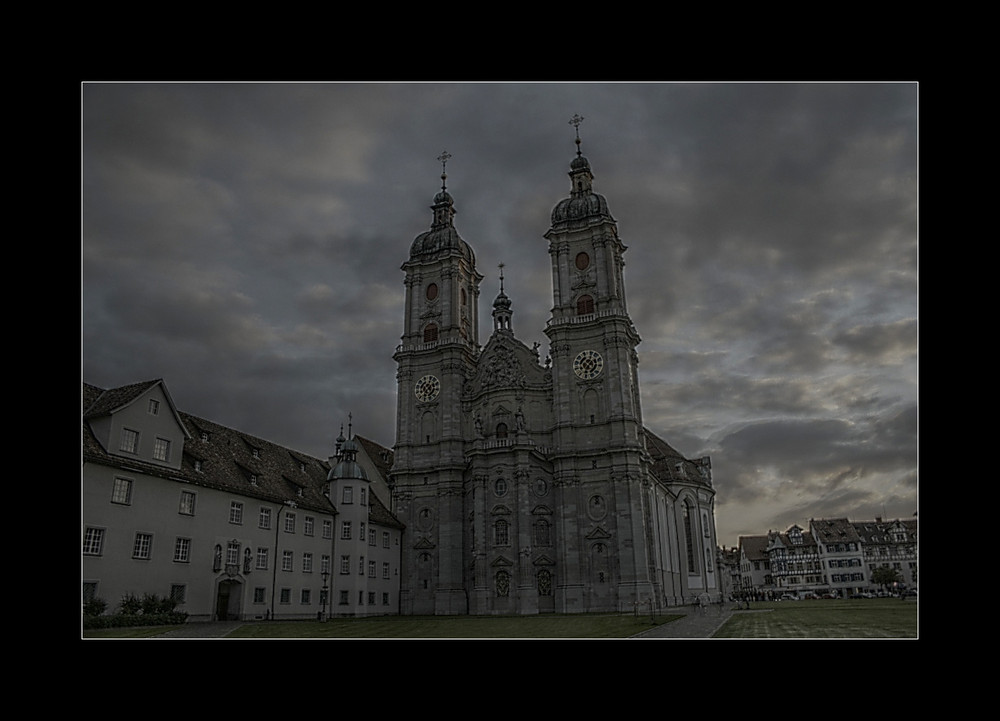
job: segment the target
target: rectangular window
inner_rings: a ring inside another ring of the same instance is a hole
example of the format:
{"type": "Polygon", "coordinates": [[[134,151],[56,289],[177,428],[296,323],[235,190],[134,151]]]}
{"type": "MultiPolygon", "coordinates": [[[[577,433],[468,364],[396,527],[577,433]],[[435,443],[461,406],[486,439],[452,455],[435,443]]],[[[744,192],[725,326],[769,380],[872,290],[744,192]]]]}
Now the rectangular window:
{"type": "Polygon", "coordinates": [[[284,529],[286,533],[295,533],[296,515],[293,513],[287,513],[285,516],[285,527],[284,529]]]}
{"type": "Polygon", "coordinates": [[[369,528],[369,546],[377,546],[377,530],[369,528]]]}
{"type": "Polygon", "coordinates": [[[138,432],[127,428],[123,428],[121,438],[120,451],[135,454],[138,449],[138,432]]]}
{"type": "Polygon", "coordinates": [[[303,553],[303,566],[302,570],[306,573],[311,573],[313,570],[313,553],[303,553]]]}
{"type": "Polygon", "coordinates": [[[242,525],[243,503],[235,501],[231,501],[229,523],[242,525]]]}
{"type": "Polygon", "coordinates": [[[253,593],[253,603],[258,604],[263,604],[265,601],[265,595],[266,591],[265,587],[255,587],[253,593]]]}
{"type": "Polygon", "coordinates": [[[97,582],[83,582],[83,594],[82,599],[84,603],[88,603],[94,600],[97,595],[97,582]]]}
{"type": "Polygon", "coordinates": [[[271,525],[271,509],[268,507],[260,507],[258,524],[260,529],[270,529],[271,525]]]}
{"type": "Polygon", "coordinates": [[[190,559],[190,553],[191,539],[183,538],[177,537],[175,544],[174,562],[188,563],[190,559]]]}
{"type": "Polygon", "coordinates": [[[169,461],[170,441],[163,438],[157,437],[154,442],[153,455],[154,459],[165,462],[169,461]]]}
{"type": "Polygon", "coordinates": [[[148,413],[151,415],[158,415],[159,401],[155,399],[149,399],[148,408],[148,413]]]}
{"type": "Polygon", "coordinates": [[[330,564],[331,560],[329,555],[321,555],[321,566],[320,573],[330,573],[330,564]]]}
{"type": "Polygon", "coordinates": [[[227,565],[237,565],[239,562],[240,546],[238,542],[234,541],[230,541],[227,545],[226,562],[227,565]]]}
{"type": "Polygon", "coordinates": [[[358,574],[363,576],[364,574],[364,566],[365,568],[364,556],[361,556],[359,559],[358,574]]]}
{"type": "Polygon", "coordinates": [[[345,504],[353,503],[353,490],[351,486],[345,486],[343,490],[343,498],[342,502],[345,504]]]}
{"type": "Polygon", "coordinates": [[[182,491],[180,496],[179,513],[186,515],[194,515],[195,511],[195,493],[188,491],[182,491]]]}
{"type": "Polygon", "coordinates": [[[310,589],[301,589],[301,605],[307,605],[311,603],[311,593],[310,589]]]}
{"type": "Polygon", "coordinates": [[[343,521],[342,524],[342,534],[341,536],[342,540],[351,540],[351,521],[343,521]]]}
{"type": "Polygon", "coordinates": [[[304,519],[304,528],[303,533],[307,536],[313,536],[314,530],[314,518],[307,515],[304,519]]]}
{"type": "Polygon", "coordinates": [[[293,571],[293,551],[287,550],[283,551],[282,558],[282,571],[293,571]]]}
{"type": "Polygon", "coordinates": [[[390,579],[390,567],[389,563],[385,562],[381,565],[383,566],[382,578],[386,580],[390,579]]]}
{"type": "Polygon", "coordinates": [[[177,604],[183,604],[186,600],[186,585],[182,584],[172,584],[170,591],[170,599],[177,604]]]}
{"type": "Polygon", "coordinates": [[[372,591],[368,591],[368,604],[373,606],[376,602],[376,592],[372,591]]]}
{"type": "Polygon", "coordinates": [[[389,593],[387,592],[383,592],[382,597],[382,604],[386,606],[390,605],[389,604],[389,593]]]}
{"type": "Polygon", "coordinates": [[[332,522],[329,520],[324,520],[322,524],[322,536],[324,539],[328,539],[332,538],[332,522]]]}
{"type": "Polygon", "coordinates": [[[265,570],[268,568],[269,552],[267,548],[262,547],[258,547],[256,557],[256,568],[259,570],[265,570]]]}
{"type": "Polygon", "coordinates": [[[339,594],[339,603],[342,605],[348,605],[348,591],[342,590],[339,594]]]}
{"type": "Polygon", "coordinates": [[[148,560],[150,558],[152,535],[147,533],[137,532],[135,538],[132,557],[136,559],[148,560]]]}
{"type": "Polygon", "coordinates": [[[341,558],[340,574],[350,574],[350,555],[343,555],[341,558]]]}
{"type": "Polygon", "coordinates": [[[86,529],[83,547],[83,553],[86,555],[101,555],[103,546],[103,542],[105,530],[100,528],[93,528],[91,527],[86,529]]]}
{"type": "Polygon", "coordinates": [[[376,561],[369,561],[368,568],[368,578],[376,578],[377,566],[376,561]]]}
{"type": "Polygon", "coordinates": [[[126,505],[130,504],[132,483],[131,479],[119,478],[115,478],[112,499],[112,503],[122,504],[126,505]]]}
{"type": "Polygon", "coordinates": [[[383,532],[382,536],[383,538],[383,548],[390,549],[390,536],[389,532],[383,532]]]}
{"type": "Polygon", "coordinates": [[[285,604],[289,604],[291,597],[291,589],[287,588],[282,588],[280,592],[280,603],[285,604]]]}

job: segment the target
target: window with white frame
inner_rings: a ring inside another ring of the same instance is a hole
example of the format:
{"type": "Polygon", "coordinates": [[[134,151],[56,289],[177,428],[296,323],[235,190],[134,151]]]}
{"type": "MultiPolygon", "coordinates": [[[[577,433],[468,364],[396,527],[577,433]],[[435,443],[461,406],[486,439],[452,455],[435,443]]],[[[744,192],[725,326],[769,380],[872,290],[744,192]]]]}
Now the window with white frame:
{"type": "Polygon", "coordinates": [[[243,502],[231,501],[229,523],[241,525],[243,516],[243,502]]]}
{"type": "Polygon", "coordinates": [[[331,559],[329,555],[321,555],[321,566],[320,573],[329,573],[331,568],[331,559]]]}
{"type": "Polygon", "coordinates": [[[350,574],[350,555],[341,555],[340,574],[350,574]]]}
{"type": "Polygon", "coordinates": [[[253,604],[263,604],[265,601],[266,587],[255,587],[253,593],[253,604]]]}
{"type": "Polygon", "coordinates": [[[383,548],[390,549],[390,535],[388,531],[382,533],[383,543],[383,548]]]}
{"type": "Polygon", "coordinates": [[[282,571],[293,571],[293,551],[289,550],[284,550],[282,556],[282,571]]]}
{"type": "Polygon", "coordinates": [[[304,522],[303,533],[307,536],[312,536],[314,532],[314,518],[309,516],[304,516],[304,522]]]}
{"type": "Polygon", "coordinates": [[[129,479],[117,477],[114,480],[112,499],[112,503],[122,504],[126,505],[130,504],[131,498],[132,481],[129,479]]]}
{"type": "Polygon", "coordinates": [[[235,565],[239,564],[240,554],[240,543],[234,540],[229,542],[228,541],[226,555],[226,565],[235,565]]]}
{"type": "Polygon", "coordinates": [[[358,574],[363,576],[365,569],[365,564],[364,555],[359,558],[358,570],[358,574]]]}
{"type": "Polygon", "coordinates": [[[377,565],[376,561],[369,561],[368,566],[368,578],[376,578],[377,569],[377,565]]]}
{"type": "Polygon", "coordinates": [[[270,529],[271,525],[271,508],[262,506],[259,510],[258,526],[262,529],[270,529]]]}
{"type": "Polygon", "coordinates": [[[377,546],[377,531],[371,527],[369,530],[369,536],[368,541],[370,546],[377,546]]]}
{"type": "Polygon", "coordinates": [[[366,505],[366,489],[361,487],[360,492],[360,504],[362,505],[366,505]]]}
{"type": "Polygon", "coordinates": [[[342,521],[342,534],[341,536],[342,540],[351,540],[351,521],[342,521]]]}
{"type": "Polygon", "coordinates": [[[301,589],[301,605],[307,605],[311,603],[311,589],[301,589]]]}
{"type": "Polygon", "coordinates": [[[390,564],[387,562],[383,562],[382,567],[382,578],[386,580],[390,580],[390,564]]]}
{"type": "Polygon", "coordinates": [[[189,515],[194,515],[195,511],[195,493],[190,491],[182,491],[180,495],[179,512],[180,514],[189,515]]]}
{"type": "Polygon", "coordinates": [[[303,552],[303,560],[302,571],[305,573],[311,573],[313,570],[313,554],[308,552],[303,552]]]}
{"type": "Polygon", "coordinates": [[[285,527],[284,529],[286,533],[295,533],[296,517],[296,513],[287,513],[285,516],[285,527]]]}
{"type": "Polygon", "coordinates": [[[152,535],[148,533],[137,532],[135,536],[132,556],[134,559],[147,560],[150,558],[151,550],[152,535]]]}
{"type": "Polygon", "coordinates": [[[155,399],[149,399],[148,406],[148,413],[151,415],[158,415],[159,405],[159,401],[155,399]]]}
{"type": "Polygon", "coordinates": [[[342,503],[347,504],[353,503],[353,488],[350,486],[345,486],[343,491],[342,503]]]}
{"type": "Polygon", "coordinates": [[[138,450],[138,441],[139,435],[137,431],[127,428],[123,428],[121,436],[120,451],[130,453],[136,454],[138,450]]]}
{"type": "Polygon", "coordinates": [[[175,545],[174,562],[187,563],[190,559],[190,555],[191,539],[178,537],[176,540],[175,545]]]}
{"type": "Polygon", "coordinates": [[[88,555],[101,555],[103,548],[103,542],[106,530],[102,528],[86,527],[83,548],[83,554],[88,555]]]}
{"type": "Polygon", "coordinates": [[[324,539],[328,539],[332,538],[332,521],[328,520],[324,520],[322,523],[322,536],[324,539]]]}
{"type": "Polygon", "coordinates": [[[265,570],[268,568],[269,552],[267,547],[258,547],[256,555],[256,568],[259,570],[265,570]]]}
{"type": "Polygon", "coordinates": [[[289,604],[291,601],[291,588],[281,588],[279,602],[283,604],[289,604]]]}
{"type": "Polygon", "coordinates": [[[158,437],[154,440],[153,455],[153,459],[165,462],[169,461],[170,447],[170,440],[158,437]]]}

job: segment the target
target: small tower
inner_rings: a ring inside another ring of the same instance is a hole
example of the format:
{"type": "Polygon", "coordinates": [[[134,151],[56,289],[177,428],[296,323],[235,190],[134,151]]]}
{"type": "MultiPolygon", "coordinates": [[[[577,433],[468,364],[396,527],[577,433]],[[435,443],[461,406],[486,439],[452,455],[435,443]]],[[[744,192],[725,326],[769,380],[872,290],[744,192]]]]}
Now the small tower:
{"type": "Polygon", "coordinates": [[[500,262],[499,267],[500,271],[499,275],[500,287],[499,293],[494,302],[492,315],[494,320],[494,332],[499,332],[512,333],[511,316],[512,318],[511,302],[509,298],[505,293],[503,283],[504,278],[503,273],[504,264],[500,262]]]}
{"type": "Polygon", "coordinates": [[[337,507],[337,518],[338,526],[335,532],[338,553],[331,571],[339,576],[338,582],[333,585],[341,597],[333,599],[333,606],[341,615],[364,615],[366,611],[364,600],[368,589],[368,575],[365,571],[366,531],[369,516],[370,480],[366,471],[357,461],[358,445],[351,435],[350,424],[348,438],[344,439],[342,431],[337,440],[337,463],[332,468],[327,477],[331,502],[337,507]]]}

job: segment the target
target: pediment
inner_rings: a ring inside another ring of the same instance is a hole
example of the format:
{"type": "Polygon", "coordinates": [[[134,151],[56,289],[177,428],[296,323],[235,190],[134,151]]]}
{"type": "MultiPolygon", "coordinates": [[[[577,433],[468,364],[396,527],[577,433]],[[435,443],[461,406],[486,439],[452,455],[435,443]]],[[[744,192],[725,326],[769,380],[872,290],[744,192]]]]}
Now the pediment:
{"type": "Polygon", "coordinates": [[[555,562],[548,556],[544,554],[541,554],[534,559],[532,563],[537,567],[541,567],[554,566],[555,562]]]}
{"type": "Polygon", "coordinates": [[[508,333],[495,333],[486,344],[478,359],[476,369],[467,382],[466,389],[468,395],[474,395],[484,391],[503,390],[517,390],[532,386],[538,386],[546,383],[545,370],[540,366],[537,348],[531,349],[508,333]]]}
{"type": "Polygon", "coordinates": [[[414,544],[413,548],[419,550],[427,550],[435,548],[435,545],[426,537],[422,537],[414,544]]]}
{"type": "Polygon", "coordinates": [[[507,558],[503,556],[498,556],[490,565],[491,567],[496,568],[512,567],[514,565],[512,561],[507,558]]]}
{"type": "Polygon", "coordinates": [[[600,526],[598,526],[588,534],[585,536],[589,540],[606,540],[611,538],[610,534],[607,530],[600,526]]]}

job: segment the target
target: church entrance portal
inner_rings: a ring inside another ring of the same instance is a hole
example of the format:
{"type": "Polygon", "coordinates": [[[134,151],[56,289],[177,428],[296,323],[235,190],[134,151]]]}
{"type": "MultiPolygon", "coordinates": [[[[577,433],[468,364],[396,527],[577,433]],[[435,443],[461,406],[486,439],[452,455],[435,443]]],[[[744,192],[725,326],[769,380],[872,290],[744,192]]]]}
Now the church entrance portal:
{"type": "Polygon", "coordinates": [[[217,621],[237,620],[240,618],[241,610],[241,585],[239,581],[230,579],[221,581],[218,585],[217,590],[216,611],[215,616],[217,621]]]}

